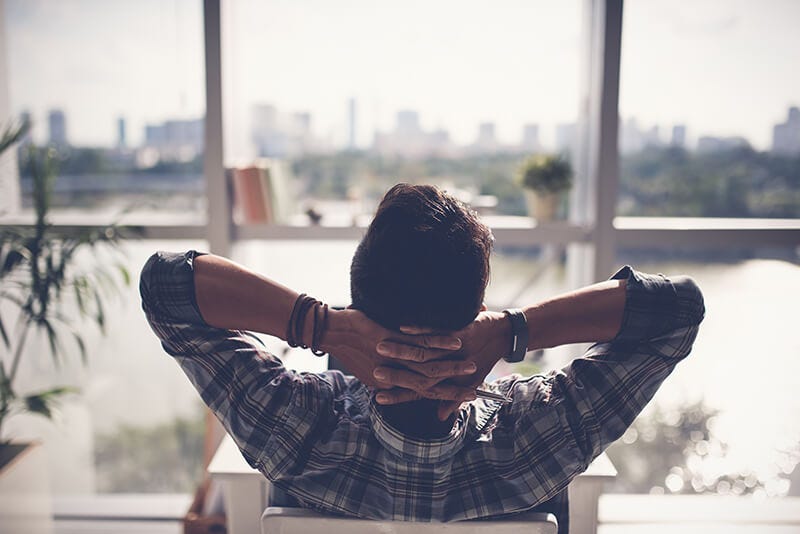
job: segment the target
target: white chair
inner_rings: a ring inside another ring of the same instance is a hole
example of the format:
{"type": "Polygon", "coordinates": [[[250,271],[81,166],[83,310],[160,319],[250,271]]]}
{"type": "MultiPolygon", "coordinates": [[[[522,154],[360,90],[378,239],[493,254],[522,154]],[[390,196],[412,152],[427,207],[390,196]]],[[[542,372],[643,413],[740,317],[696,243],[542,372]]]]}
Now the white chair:
{"type": "Polygon", "coordinates": [[[557,523],[553,514],[535,513],[523,514],[504,519],[481,521],[469,521],[445,523],[428,523],[393,521],[379,521],[323,515],[307,509],[280,507],[267,507],[261,518],[261,534],[303,534],[312,533],[337,534],[424,534],[428,533],[469,534],[557,534],[557,523]]]}

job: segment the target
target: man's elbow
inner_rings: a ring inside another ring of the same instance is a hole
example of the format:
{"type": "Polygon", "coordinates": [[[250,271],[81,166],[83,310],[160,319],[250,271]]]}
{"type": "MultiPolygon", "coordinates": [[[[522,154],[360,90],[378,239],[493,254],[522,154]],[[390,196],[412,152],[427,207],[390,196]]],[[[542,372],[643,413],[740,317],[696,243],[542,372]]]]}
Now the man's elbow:
{"type": "Polygon", "coordinates": [[[139,282],[139,290],[142,301],[143,308],[147,311],[155,307],[155,303],[154,301],[155,295],[152,289],[152,272],[156,264],[160,259],[160,253],[158,251],[149,257],[142,269],[139,282]]]}
{"type": "Polygon", "coordinates": [[[679,321],[685,326],[695,326],[701,323],[705,315],[705,309],[703,293],[695,280],[688,276],[678,276],[670,278],[677,294],[678,305],[679,321]]]}

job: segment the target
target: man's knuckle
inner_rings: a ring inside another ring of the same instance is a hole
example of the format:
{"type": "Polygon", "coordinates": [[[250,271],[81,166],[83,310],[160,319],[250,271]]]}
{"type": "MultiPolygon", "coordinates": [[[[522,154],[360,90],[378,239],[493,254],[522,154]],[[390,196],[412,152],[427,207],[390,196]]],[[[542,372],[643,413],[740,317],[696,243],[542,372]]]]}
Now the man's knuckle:
{"type": "Polygon", "coordinates": [[[428,365],[428,376],[437,377],[442,375],[443,371],[441,364],[435,362],[428,365]]]}

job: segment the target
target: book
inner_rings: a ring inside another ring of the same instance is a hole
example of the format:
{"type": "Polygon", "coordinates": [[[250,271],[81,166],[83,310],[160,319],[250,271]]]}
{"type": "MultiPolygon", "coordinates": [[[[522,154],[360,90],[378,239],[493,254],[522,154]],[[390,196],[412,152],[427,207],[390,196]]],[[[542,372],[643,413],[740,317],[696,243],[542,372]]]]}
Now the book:
{"type": "Polygon", "coordinates": [[[269,222],[268,215],[265,204],[261,174],[261,170],[255,166],[232,168],[231,173],[235,195],[234,214],[239,224],[260,223],[269,222]]]}
{"type": "Polygon", "coordinates": [[[233,184],[234,194],[234,219],[237,224],[275,223],[284,224],[288,222],[294,210],[289,189],[289,168],[287,162],[280,160],[260,158],[251,165],[233,168],[228,171],[229,178],[233,184]]]}

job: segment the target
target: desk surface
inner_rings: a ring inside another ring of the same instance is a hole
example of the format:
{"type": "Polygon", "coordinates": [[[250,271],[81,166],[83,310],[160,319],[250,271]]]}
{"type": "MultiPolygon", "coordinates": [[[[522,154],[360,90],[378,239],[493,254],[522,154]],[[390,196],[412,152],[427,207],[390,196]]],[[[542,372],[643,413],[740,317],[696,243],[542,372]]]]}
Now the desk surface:
{"type": "MultiPolygon", "coordinates": [[[[209,465],[208,470],[213,477],[221,480],[246,476],[253,476],[264,477],[258,471],[250,467],[244,459],[237,446],[229,435],[225,435],[209,465]]],[[[617,472],[607,455],[604,453],[593,461],[585,472],[578,477],[612,479],[616,476],[617,472]]]]}

